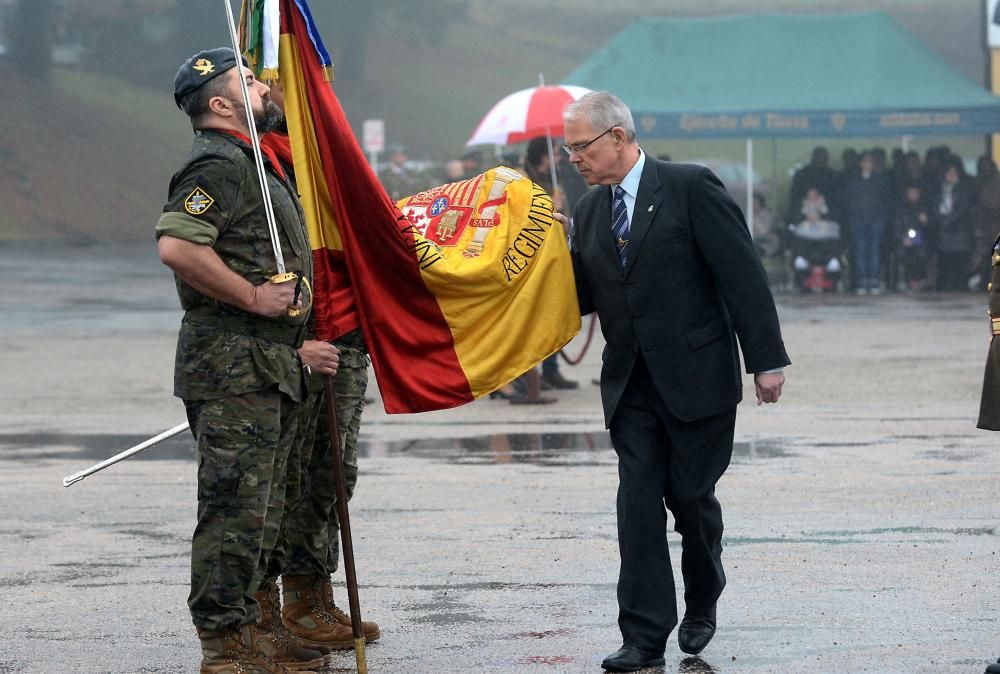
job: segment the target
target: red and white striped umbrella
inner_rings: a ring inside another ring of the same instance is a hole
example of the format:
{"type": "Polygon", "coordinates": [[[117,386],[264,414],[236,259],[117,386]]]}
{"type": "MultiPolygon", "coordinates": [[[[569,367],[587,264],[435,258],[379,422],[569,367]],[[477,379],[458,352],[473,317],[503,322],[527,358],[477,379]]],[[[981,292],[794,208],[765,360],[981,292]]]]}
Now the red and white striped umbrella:
{"type": "Polygon", "coordinates": [[[566,105],[589,92],[587,88],[569,85],[531,87],[511,94],[496,103],[479,124],[466,146],[489,144],[508,145],[525,141],[541,136],[558,137],[563,135],[562,112],[566,105]]]}

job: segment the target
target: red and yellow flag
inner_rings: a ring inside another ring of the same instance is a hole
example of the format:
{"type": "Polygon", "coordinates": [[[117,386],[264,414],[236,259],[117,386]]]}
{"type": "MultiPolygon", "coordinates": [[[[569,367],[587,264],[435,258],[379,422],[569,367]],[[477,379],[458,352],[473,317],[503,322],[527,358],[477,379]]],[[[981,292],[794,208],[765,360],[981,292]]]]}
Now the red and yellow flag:
{"type": "Polygon", "coordinates": [[[371,169],[327,80],[331,65],[303,0],[281,0],[278,63],[297,183],[306,217],[314,259],[314,318],[319,340],[341,335],[344,317],[336,312],[338,293],[353,292],[358,320],[365,336],[387,413],[410,413],[453,407],[487,394],[557,351],[579,331],[580,321],[571,266],[562,227],[552,219],[552,201],[544,191],[509,168],[496,168],[471,180],[438,187],[393,204],[371,169]]]}

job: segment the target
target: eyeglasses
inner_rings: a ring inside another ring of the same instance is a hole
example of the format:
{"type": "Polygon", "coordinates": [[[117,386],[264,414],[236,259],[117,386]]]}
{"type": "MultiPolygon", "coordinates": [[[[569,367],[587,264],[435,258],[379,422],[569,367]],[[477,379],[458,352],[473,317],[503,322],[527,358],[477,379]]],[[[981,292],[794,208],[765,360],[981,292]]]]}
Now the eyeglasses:
{"type": "Polygon", "coordinates": [[[613,130],[616,126],[612,126],[602,133],[589,141],[581,143],[576,143],[571,145],[565,144],[560,146],[567,155],[571,155],[574,153],[580,154],[586,150],[586,148],[613,130]]]}

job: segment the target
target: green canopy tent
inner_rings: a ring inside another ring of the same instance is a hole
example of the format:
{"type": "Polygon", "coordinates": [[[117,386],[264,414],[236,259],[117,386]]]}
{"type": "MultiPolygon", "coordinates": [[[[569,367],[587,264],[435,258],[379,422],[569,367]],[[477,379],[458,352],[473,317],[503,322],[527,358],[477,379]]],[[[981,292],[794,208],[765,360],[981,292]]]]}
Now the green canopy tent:
{"type": "MultiPolygon", "coordinates": [[[[565,78],[564,83],[614,92],[631,107],[640,135],[649,138],[747,138],[748,172],[752,171],[753,138],[937,135],[977,135],[1000,131],[1000,99],[945,63],[912,34],[882,12],[827,15],[791,15],[765,14],[704,18],[645,18],[636,20],[565,78]]],[[[752,178],[748,180],[747,213],[751,218],[752,178]]]]}

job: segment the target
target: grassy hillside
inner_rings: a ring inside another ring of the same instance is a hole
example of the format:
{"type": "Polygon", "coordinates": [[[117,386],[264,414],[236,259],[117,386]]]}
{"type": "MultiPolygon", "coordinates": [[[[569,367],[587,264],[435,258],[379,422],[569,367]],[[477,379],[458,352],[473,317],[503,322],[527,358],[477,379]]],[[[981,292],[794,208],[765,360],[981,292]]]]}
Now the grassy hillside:
{"type": "Polygon", "coordinates": [[[0,241],[46,240],[53,239],[82,243],[152,240],[152,229],[165,195],[167,180],[186,151],[190,133],[185,117],[175,108],[169,94],[130,86],[102,76],[80,72],[57,72],[51,86],[43,86],[5,72],[4,124],[0,126],[0,241]]]}
{"type": "MultiPolygon", "coordinates": [[[[364,81],[337,80],[335,88],[357,132],[365,118],[385,119],[388,143],[409,145],[411,157],[442,160],[459,155],[478,121],[499,98],[515,90],[536,85],[541,72],[549,83],[557,82],[632,20],[643,15],[677,16],[758,11],[859,11],[882,8],[919,36],[952,65],[977,81],[981,80],[984,57],[980,37],[980,0],[639,0],[608,3],[603,0],[470,0],[467,17],[441,34],[420,42],[408,40],[404,28],[378,28],[365,55],[335,54],[337,59],[366,58],[364,81]]],[[[185,155],[191,135],[185,119],[172,103],[169,80],[148,88],[127,85],[95,72],[58,72],[52,87],[39,87],[0,67],[6,94],[0,102],[0,225],[0,240],[56,239],[82,242],[149,240],[170,176],[185,155]]],[[[764,142],[756,146],[756,170],[776,182],[784,180],[790,167],[806,158],[815,141],[764,142]]],[[[743,141],[676,141],[648,145],[654,153],[667,152],[677,159],[718,158],[742,161],[745,149],[743,141]]],[[[982,138],[945,139],[969,157],[981,152],[982,138]]],[[[844,145],[867,146],[874,140],[848,140],[830,144],[836,158],[844,145]]],[[[914,142],[920,150],[943,139],[914,142]]]]}

